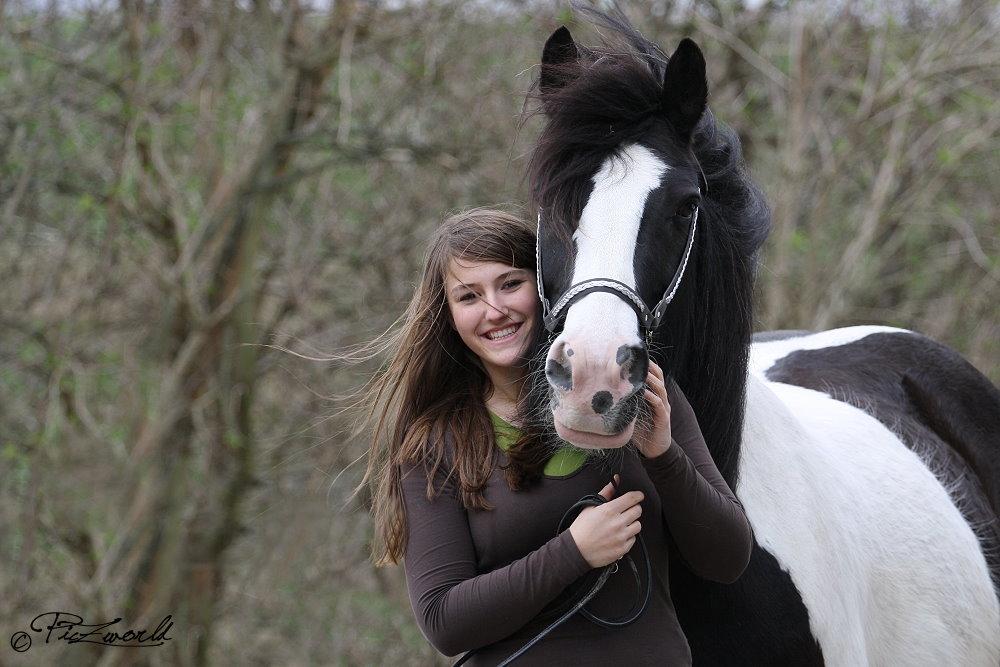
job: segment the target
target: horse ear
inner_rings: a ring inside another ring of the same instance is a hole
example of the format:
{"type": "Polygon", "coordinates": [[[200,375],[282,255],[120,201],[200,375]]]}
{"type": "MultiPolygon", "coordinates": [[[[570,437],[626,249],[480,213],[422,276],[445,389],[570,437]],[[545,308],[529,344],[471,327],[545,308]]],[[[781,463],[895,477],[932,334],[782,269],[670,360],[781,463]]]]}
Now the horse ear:
{"type": "Polygon", "coordinates": [[[543,48],[540,81],[540,86],[542,93],[549,93],[561,88],[571,81],[567,73],[567,65],[577,61],[578,57],[577,47],[570,32],[566,27],[562,26],[555,31],[546,42],[543,48]]]}
{"type": "Polygon", "coordinates": [[[708,87],[707,83],[705,59],[700,49],[692,40],[685,38],[680,43],[673,55],[669,59],[664,76],[662,102],[665,114],[676,130],[686,139],[690,138],[707,105],[708,87]]]}

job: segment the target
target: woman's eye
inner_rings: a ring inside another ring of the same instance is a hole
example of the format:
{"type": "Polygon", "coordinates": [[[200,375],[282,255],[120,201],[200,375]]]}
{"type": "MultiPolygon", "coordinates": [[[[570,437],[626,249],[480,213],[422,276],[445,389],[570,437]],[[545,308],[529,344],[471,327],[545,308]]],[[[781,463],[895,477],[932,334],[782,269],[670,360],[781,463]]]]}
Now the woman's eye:
{"type": "Polygon", "coordinates": [[[516,288],[521,285],[524,281],[523,279],[513,279],[504,283],[503,288],[508,290],[516,288]]]}
{"type": "Polygon", "coordinates": [[[459,302],[469,301],[475,298],[475,293],[467,292],[458,297],[459,302]]]}

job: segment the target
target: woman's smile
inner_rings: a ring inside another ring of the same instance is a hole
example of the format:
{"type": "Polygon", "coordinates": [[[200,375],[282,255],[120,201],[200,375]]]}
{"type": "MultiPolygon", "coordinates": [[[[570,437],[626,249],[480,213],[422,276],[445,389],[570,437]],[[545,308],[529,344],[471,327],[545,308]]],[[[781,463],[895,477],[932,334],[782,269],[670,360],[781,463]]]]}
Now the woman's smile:
{"type": "Polygon", "coordinates": [[[518,332],[522,325],[521,323],[515,323],[513,325],[499,329],[488,331],[484,336],[495,342],[499,342],[511,337],[518,332]]]}

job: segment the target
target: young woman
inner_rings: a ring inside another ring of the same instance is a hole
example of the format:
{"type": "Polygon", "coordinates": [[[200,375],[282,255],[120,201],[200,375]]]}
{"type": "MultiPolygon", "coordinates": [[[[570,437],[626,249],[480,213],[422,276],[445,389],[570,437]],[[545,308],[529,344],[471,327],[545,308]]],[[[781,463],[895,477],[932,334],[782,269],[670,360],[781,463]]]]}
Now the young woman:
{"type": "Polygon", "coordinates": [[[672,606],[668,586],[669,565],[679,557],[698,575],[724,583],[737,579],[748,562],[752,538],[744,512],[712,462],[693,412],[680,390],[652,364],[646,395],[652,422],[637,429],[632,447],[599,457],[569,446],[554,449],[519,428],[519,405],[526,389],[527,361],[542,327],[535,278],[535,234],[530,223],[502,211],[476,209],[450,217],[432,238],[419,285],[391,346],[391,360],[370,388],[369,420],[374,437],[367,479],[373,487],[377,563],[404,562],[411,602],[419,625],[431,644],[448,656],[476,650],[468,665],[497,665],[526,645],[591,586],[574,584],[596,569],[623,559],[585,609],[612,624],[599,625],[577,612],[518,657],[517,664],[688,665],[691,657],[672,606]],[[563,517],[581,497],[597,492],[608,502],[563,517]],[[642,610],[633,623],[615,625],[642,610]]]}

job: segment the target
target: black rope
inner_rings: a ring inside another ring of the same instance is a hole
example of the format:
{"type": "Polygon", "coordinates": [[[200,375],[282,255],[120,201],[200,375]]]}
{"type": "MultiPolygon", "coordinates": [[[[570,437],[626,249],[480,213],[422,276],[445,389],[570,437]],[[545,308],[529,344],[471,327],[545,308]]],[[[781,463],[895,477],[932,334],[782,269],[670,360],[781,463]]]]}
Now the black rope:
{"type": "MultiPolygon", "coordinates": [[[[615,628],[627,626],[639,618],[646,609],[651,595],[652,585],[652,571],[649,553],[641,534],[637,534],[636,541],[644,559],[646,578],[644,587],[634,559],[631,554],[627,554],[615,562],[593,571],[597,576],[593,584],[588,588],[585,583],[571,596],[569,601],[560,605],[553,610],[543,611],[539,618],[559,613],[559,617],[514,653],[497,666],[502,667],[508,665],[521,656],[551,632],[578,612],[593,623],[606,628],[615,628]],[[630,611],[618,619],[607,619],[597,616],[583,607],[599,592],[612,574],[616,573],[622,560],[627,563],[633,575],[637,591],[645,591],[638,595],[630,611]]],[[[599,494],[588,494],[576,502],[564,513],[557,530],[557,534],[563,532],[582,510],[589,506],[597,506],[609,501],[599,494]]],[[[478,649],[474,649],[461,657],[452,667],[459,667],[474,655],[478,649]]],[[[619,458],[619,468],[624,455],[624,451],[618,450],[619,458]]],[[[612,474],[611,482],[617,492],[618,486],[612,474]]]]}

